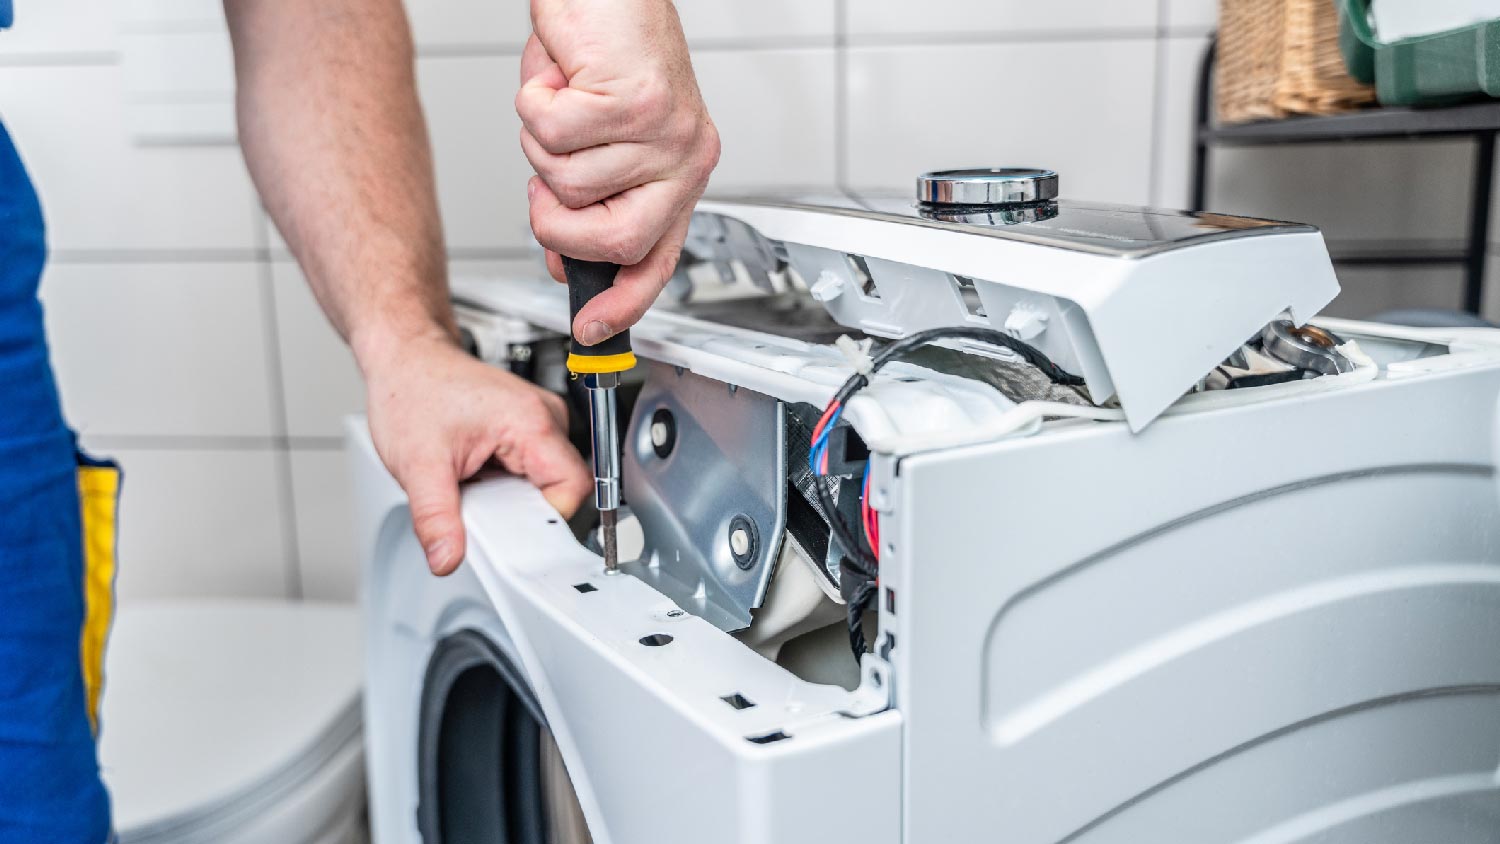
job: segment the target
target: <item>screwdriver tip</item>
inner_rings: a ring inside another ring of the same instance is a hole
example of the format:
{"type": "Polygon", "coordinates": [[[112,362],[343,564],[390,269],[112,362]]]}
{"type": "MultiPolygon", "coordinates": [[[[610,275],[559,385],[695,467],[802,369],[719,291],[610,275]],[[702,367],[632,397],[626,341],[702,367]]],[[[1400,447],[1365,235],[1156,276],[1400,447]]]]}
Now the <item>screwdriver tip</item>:
{"type": "Polygon", "coordinates": [[[617,573],[619,565],[617,539],[617,511],[611,509],[600,511],[601,521],[601,538],[606,574],[612,574],[617,573]]]}

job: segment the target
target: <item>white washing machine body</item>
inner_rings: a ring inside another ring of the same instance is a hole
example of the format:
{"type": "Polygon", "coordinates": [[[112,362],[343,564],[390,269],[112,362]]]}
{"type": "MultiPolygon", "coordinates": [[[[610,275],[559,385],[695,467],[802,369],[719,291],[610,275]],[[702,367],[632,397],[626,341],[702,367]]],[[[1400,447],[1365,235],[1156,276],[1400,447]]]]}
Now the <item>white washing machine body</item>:
{"type": "MultiPolygon", "coordinates": [[[[627,502],[641,510],[647,549],[626,575],[604,576],[599,561],[524,481],[497,475],[471,483],[463,496],[470,555],[454,577],[428,576],[400,491],[382,468],[360,419],[349,427],[367,579],[367,740],[377,841],[550,840],[544,740],[552,735],[594,842],[922,842],[987,838],[1020,842],[1492,840],[1500,804],[1500,524],[1495,473],[1500,330],[1421,329],[1321,319],[1317,330],[1338,340],[1341,370],[1215,389],[1203,375],[1244,365],[1243,338],[1284,310],[1305,320],[1337,291],[1317,233],[1216,217],[1195,224],[1233,239],[1192,235],[1165,253],[1072,252],[1031,229],[1019,241],[968,228],[759,204],[709,205],[690,245],[743,276],[788,268],[815,296],[858,296],[830,315],[869,334],[904,335],[942,320],[999,322],[1022,311],[1046,315],[1036,346],[1085,376],[1097,406],[1009,396],[963,373],[896,363],[845,405],[844,420],[869,448],[870,502],[879,519],[879,585],[857,683],[816,683],[749,644],[740,619],[769,616],[777,582],[815,569],[783,555],[793,543],[784,508],[765,528],[764,554],[737,576],[714,545],[748,499],[738,487],[762,465],[781,466],[769,482],[791,500],[790,420],[805,407],[821,408],[860,362],[859,352],[680,310],[652,311],[634,332],[646,379],[624,440],[627,502]],[[663,457],[651,423],[663,407],[676,413],[677,451],[663,457]],[[918,291],[942,281],[945,317],[918,291]],[[960,297],[977,286],[982,309],[960,297]]],[[[487,343],[568,329],[564,289],[545,280],[458,281],[464,324],[487,343]]]]}

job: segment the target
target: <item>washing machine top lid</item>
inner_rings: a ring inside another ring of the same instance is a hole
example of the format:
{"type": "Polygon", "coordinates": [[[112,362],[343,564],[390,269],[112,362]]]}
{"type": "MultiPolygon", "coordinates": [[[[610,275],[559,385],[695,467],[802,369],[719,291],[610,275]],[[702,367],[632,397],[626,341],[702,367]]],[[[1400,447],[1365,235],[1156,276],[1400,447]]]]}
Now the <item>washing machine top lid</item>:
{"type": "Polygon", "coordinates": [[[121,832],[198,827],[278,792],[277,784],[302,778],[359,735],[362,659],[357,611],[352,606],[264,601],[215,600],[156,603],[121,607],[108,647],[101,719],[101,767],[113,799],[116,826],[121,832]]]}
{"type": "Polygon", "coordinates": [[[1096,404],[1117,401],[1132,429],[1142,429],[1262,327],[1285,312],[1299,325],[1329,304],[1339,289],[1323,239],[1315,227],[1258,219],[1054,199],[1057,175],[1049,170],[986,169],[926,174],[918,197],[869,191],[704,199],[697,207],[684,251],[689,258],[718,267],[720,278],[746,277],[769,292],[781,290],[784,271],[789,268],[837,323],[876,337],[897,337],[946,326],[984,326],[1004,331],[1035,346],[1065,369],[1082,375],[1096,404]],[[970,200],[1012,194],[1022,201],[975,205],[970,200]]]}

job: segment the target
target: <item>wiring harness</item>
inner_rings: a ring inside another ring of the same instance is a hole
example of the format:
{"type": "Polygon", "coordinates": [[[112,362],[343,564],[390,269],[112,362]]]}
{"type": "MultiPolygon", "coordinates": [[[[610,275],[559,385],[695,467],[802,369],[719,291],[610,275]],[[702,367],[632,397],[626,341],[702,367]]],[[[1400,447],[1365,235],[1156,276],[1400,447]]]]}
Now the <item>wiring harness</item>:
{"type": "Polygon", "coordinates": [[[813,430],[809,458],[810,468],[814,476],[813,486],[843,558],[844,575],[859,578],[852,589],[845,588],[849,641],[857,660],[869,649],[863,629],[863,617],[878,589],[880,536],[878,516],[870,505],[870,463],[865,464],[860,494],[861,536],[857,536],[840,513],[828,485],[819,479],[827,475],[829,466],[829,435],[837,425],[845,405],[854,394],[867,386],[876,371],[918,348],[939,340],[968,340],[1004,348],[1016,354],[1055,383],[1066,386],[1082,386],[1083,379],[1062,369],[1036,348],[998,330],[975,327],[945,327],[921,331],[889,343],[856,368],[857,372],[838,389],[813,430]]]}

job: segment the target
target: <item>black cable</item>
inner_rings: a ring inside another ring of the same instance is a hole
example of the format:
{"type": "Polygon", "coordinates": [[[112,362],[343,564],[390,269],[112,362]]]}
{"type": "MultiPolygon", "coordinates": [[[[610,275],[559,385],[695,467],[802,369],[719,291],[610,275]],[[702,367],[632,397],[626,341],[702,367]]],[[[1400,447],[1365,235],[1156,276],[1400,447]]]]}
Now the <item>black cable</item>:
{"type": "MultiPolygon", "coordinates": [[[[921,346],[943,339],[967,339],[1008,349],[1039,370],[1055,383],[1066,386],[1082,386],[1085,380],[1062,369],[1037,348],[996,329],[965,326],[955,326],[923,330],[891,342],[872,355],[869,375],[857,372],[841,386],[830,403],[846,404],[852,395],[869,384],[869,378],[882,367],[921,346]]],[[[868,648],[863,632],[862,616],[874,596],[879,564],[876,557],[865,549],[854,533],[844,521],[820,476],[814,475],[813,485],[849,568],[863,579],[847,600],[849,638],[857,660],[868,648]]]]}
{"type": "MultiPolygon", "coordinates": [[[[967,339],[1005,348],[1020,356],[1025,362],[1035,367],[1055,383],[1066,386],[1083,386],[1086,380],[1062,369],[1038,349],[1003,332],[994,329],[964,326],[928,329],[891,342],[871,356],[871,375],[888,363],[923,345],[942,339],[967,339]]],[[[845,402],[857,391],[869,384],[868,375],[857,373],[842,385],[835,395],[834,401],[845,402]]]]}
{"type": "Polygon", "coordinates": [[[851,648],[857,659],[869,650],[863,627],[863,615],[876,594],[876,587],[874,579],[866,579],[861,581],[847,602],[846,620],[851,648]]]}
{"type": "Polygon", "coordinates": [[[813,483],[819,502],[828,518],[831,528],[840,547],[851,566],[856,572],[870,579],[875,579],[878,561],[866,550],[844,522],[831,495],[822,481],[823,476],[815,476],[813,483]]]}
{"type": "Polygon", "coordinates": [[[920,346],[942,339],[967,339],[1005,348],[1015,353],[1028,363],[1040,370],[1053,382],[1066,386],[1083,386],[1085,380],[1062,369],[1038,349],[1001,331],[994,329],[969,326],[955,326],[928,329],[891,342],[872,357],[872,372],[879,369],[886,363],[920,346]]]}

